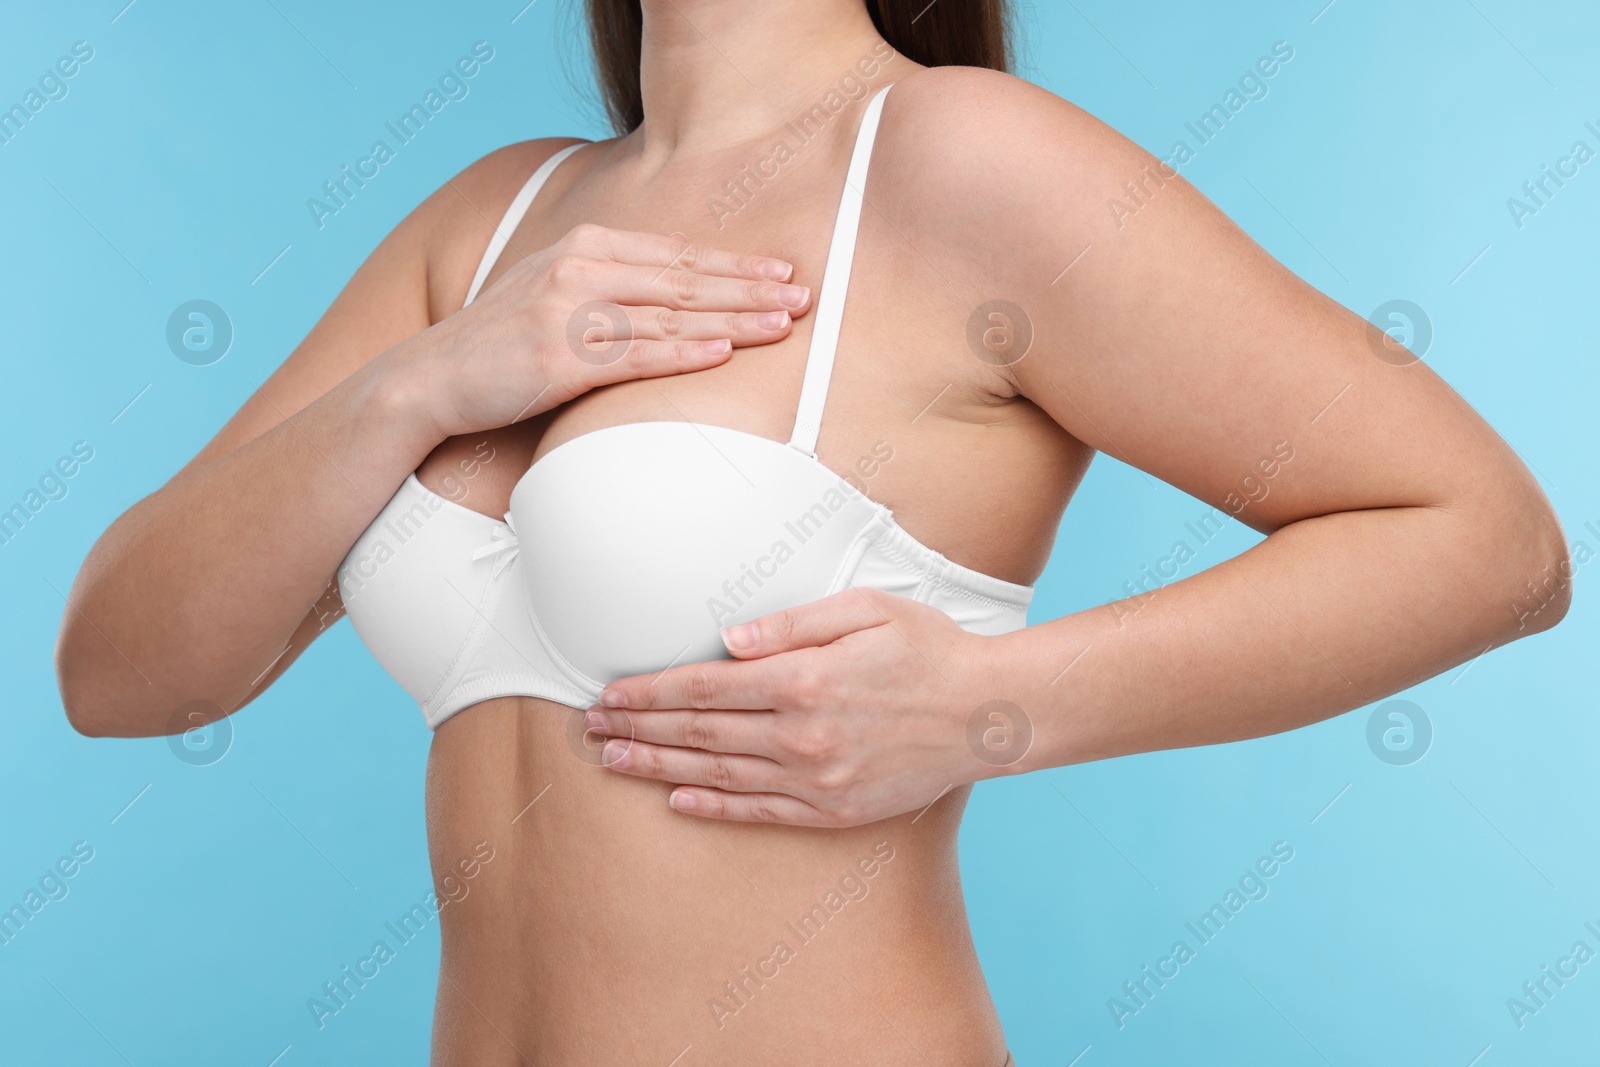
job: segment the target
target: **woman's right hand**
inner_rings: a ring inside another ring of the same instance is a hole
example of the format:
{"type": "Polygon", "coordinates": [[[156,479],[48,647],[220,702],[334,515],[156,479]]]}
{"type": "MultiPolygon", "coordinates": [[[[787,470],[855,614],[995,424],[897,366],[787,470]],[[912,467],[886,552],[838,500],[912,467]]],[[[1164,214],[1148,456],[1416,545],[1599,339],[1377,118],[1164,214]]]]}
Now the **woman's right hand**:
{"type": "Polygon", "coordinates": [[[794,269],[787,261],[696,246],[685,239],[584,224],[571,229],[559,242],[519,261],[469,305],[390,351],[396,371],[417,376],[417,395],[440,439],[503,427],[547,411],[595,387],[622,381],[696,371],[726,362],[733,348],[770,343],[788,334],[793,316],[809,307],[810,289],[785,283],[794,269]]]}

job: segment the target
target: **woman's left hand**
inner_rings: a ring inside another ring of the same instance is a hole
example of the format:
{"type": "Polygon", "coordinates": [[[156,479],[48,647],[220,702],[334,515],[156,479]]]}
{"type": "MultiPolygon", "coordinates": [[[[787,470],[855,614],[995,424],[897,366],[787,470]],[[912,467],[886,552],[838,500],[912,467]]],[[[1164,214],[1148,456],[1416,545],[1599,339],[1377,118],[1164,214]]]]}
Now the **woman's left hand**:
{"type": "Polygon", "coordinates": [[[586,729],[607,738],[601,762],[615,771],[676,784],[669,801],[682,812],[715,819],[828,827],[856,826],[927,807],[952,788],[1013,771],[1030,745],[1033,730],[1018,706],[999,699],[1002,674],[991,638],[967,632],[937,608],[875,589],[860,587],[725,630],[725,642],[737,659],[690,664],[610,683],[586,718],[586,729]],[[746,629],[752,643],[739,643],[746,629]]]}

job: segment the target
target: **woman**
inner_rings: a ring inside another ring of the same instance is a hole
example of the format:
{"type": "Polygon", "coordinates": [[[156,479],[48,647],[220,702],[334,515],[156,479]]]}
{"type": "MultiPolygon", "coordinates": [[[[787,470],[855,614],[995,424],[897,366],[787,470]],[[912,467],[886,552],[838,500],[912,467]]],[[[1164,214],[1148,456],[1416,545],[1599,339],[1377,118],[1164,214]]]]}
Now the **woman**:
{"type": "Polygon", "coordinates": [[[618,138],[590,145],[559,138],[520,142],[479,160],[429,198],[384,241],[297,350],[195,459],[105,532],[75,584],[57,652],[64,705],[79,731],[120,737],[174,732],[257,697],[342,610],[436,729],[428,771],[428,843],[444,909],[435,1063],[1000,1064],[1011,1061],[965,923],[954,842],[969,785],[982,778],[1128,753],[1265,735],[1357,707],[1560,618],[1565,587],[1522,613],[1530,583],[1566,559],[1549,503],[1510,449],[1429,370],[1273,261],[1189,185],[1091,116],[1007,74],[1002,3],[874,0],[592,0],[591,29],[618,138]],[[1270,536],[1235,560],[1112,605],[1024,628],[1023,615],[1061,514],[1096,449],[1154,473],[1270,536]],[[446,892],[470,870],[470,894],[446,892]]]}

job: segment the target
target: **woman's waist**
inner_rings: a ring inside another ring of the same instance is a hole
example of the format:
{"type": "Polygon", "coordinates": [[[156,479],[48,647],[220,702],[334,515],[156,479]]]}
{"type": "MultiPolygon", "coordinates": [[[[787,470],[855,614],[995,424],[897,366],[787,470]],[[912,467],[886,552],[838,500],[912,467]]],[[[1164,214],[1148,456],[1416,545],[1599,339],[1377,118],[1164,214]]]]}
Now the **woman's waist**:
{"type": "Polygon", "coordinates": [[[908,1005],[926,1001],[948,1011],[973,998],[991,1013],[961,904],[955,841],[966,790],[953,791],[926,812],[843,831],[700,821],[667,805],[668,786],[606,770],[586,747],[572,748],[568,721],[582,712],[547,702],[513,698],[481,705],[449,720],[436,735],[429,765],[428,837],[441,913],[445,974],[456,982],[493,985],[511,1012],[560,1012],[574,998],[659,1006],[662,1026],[687,1011],[694,1020],[743,1016],[758,1000],[789,1005],[774,1020],[805,1004],[852,998],[851,983],[908,1005]]]}
{"type": "MultiPolygon", "coordinates": [[[[715,909],[723,923],[788,909],[798,916],[821,909],[832,916],[885,897],[899,910],[940,907],[960,885],[954,847],[968,788],[952,790],[927,810],[860,827],[829,829],[707,820],[680,813],[668,805],[669,784],[608,769],[600,764],[600,738],[582,730],[583,711],[549,701],[512,696],[485,702],[448,720],[435,735],[428,765],[428,836],[436,880],[472,874],[483,889],[509,882],[522,905],[561,907],[566,915],[618,921],[648,905],[666,921],[715,909]],[[492,850],[493,861],[463,862],[492,850]]],[[[441,883],[439,898],[452,899],[441,883]]]]}

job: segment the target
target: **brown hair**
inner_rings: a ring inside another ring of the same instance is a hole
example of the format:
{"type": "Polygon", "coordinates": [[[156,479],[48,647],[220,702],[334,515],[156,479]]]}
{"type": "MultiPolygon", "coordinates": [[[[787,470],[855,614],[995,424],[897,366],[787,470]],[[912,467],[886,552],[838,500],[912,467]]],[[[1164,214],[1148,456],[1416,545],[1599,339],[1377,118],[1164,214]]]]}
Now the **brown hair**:
{"type": "MultiPolygon", "coordinates": [[[[877,32],[899,53],[924,66],[963,65],[1010,72],[1012,17],[1010,0],[946,0],[930,4],[922,0],[864,0],[877,32]]],[[[607,113],[614,130],[621,136],[638,127],[643,120],[640,74],[643,19],[640,0],[586,0],[588,31],[607,113]]]]}

